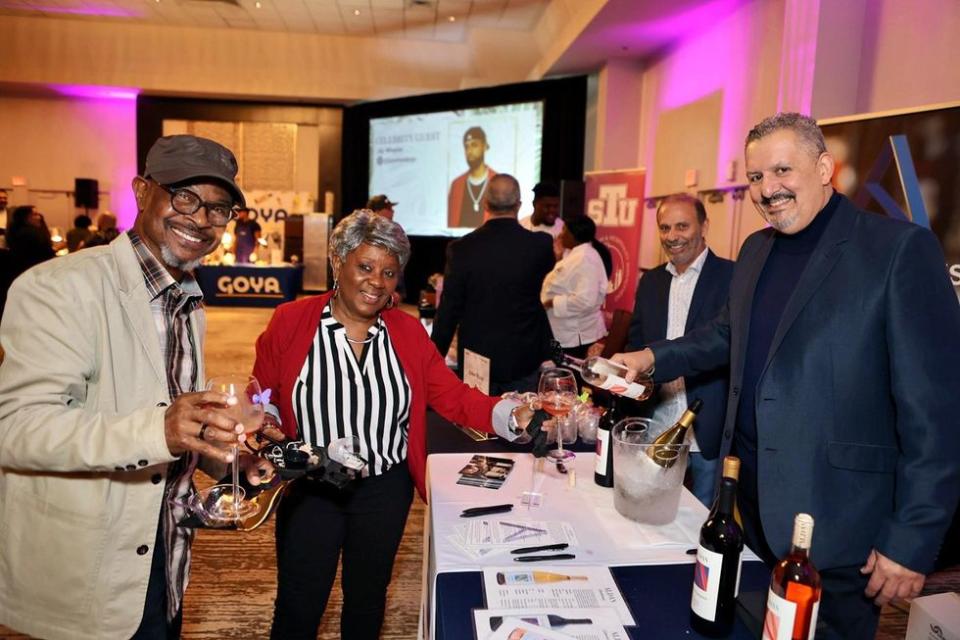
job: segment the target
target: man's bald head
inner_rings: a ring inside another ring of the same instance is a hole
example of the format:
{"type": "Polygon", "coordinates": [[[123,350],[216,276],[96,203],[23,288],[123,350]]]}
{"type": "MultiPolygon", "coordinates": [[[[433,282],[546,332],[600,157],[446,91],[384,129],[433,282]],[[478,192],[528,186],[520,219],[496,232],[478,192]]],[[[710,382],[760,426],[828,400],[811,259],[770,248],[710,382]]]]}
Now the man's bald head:
{"type": "Polygon", "coordinates": [[[521,204],[519,183],[512,175],[501,173],[491,178],[486,191],[485,207],[491,216],[504,216],[509,215],[516,216],[521,204]]]}

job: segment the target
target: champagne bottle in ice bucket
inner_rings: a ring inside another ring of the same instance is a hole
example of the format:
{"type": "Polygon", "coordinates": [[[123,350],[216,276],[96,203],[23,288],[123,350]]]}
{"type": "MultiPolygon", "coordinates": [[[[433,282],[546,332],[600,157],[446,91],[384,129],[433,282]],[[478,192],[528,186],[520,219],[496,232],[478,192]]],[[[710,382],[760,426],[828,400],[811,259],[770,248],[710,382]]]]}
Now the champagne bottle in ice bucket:
{"type": "Polygon", "coordinates": [[[647,455],[657,464],[665,468],[671,468],[679,458],[689,430],[692,426],[698,413],[702,407],[701,399],[696,399],[681,416],[675,425],[657,437],[647,451],[647,455]]]}

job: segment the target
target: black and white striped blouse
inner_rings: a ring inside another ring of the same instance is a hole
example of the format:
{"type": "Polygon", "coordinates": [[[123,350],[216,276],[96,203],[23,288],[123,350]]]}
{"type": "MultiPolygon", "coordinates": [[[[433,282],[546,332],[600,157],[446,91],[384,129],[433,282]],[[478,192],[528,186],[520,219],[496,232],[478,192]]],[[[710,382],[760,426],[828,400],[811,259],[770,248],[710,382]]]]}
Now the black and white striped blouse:
{"type": "Polygon", "coordinates": [[[302,368],[293,388],[292,406],[304,441],[322,447],[341,437],[357,436],[361,444],[361,455],[368,460],[369,474],[377,476],[407,459],[407,437],[411,405],[411,389],[381,318],[370,329],[361,357],[357,358],[348,341],[345,327],[333,317],[329,302],[322,313],[319,325],[302,368]]]}

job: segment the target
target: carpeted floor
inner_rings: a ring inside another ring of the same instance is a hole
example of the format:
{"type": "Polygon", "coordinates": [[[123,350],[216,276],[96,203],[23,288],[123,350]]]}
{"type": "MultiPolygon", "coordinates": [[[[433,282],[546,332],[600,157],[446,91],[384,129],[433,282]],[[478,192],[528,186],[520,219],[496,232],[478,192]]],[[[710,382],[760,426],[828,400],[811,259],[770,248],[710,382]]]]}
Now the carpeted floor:
{"type": "MultiPolygon", "coordinates": [[[[183,638],[190,640],[215,640],[231,638],[255,639],[268,637],[276,586],[272,520],[256,531],[248,533],[201,531],[195,542],[191,580],[185,599],[183,638]]],[[[383,637],[392,640],[416,638],[421,592],[424,504],[417,498],[414,503],[394,569],[383,637]]],[[[252,369],[254,341],[270,317],[271,310],[237,309],[210,307],[208,311],[207,376],[233,372],[247,372],[252,369]]],[[[905,604],[903,610],[885,607],[877,640],[892,640],[904,637],[907,617],[905,604]]],[[[318,637],[323,640],[334,640],[340,638],[338,616],[341,603],[338,581],[334,588],[318,637]]],[[[960,591],[960,566],[952,570],[936,574],[928,580],[925,592],[960,591]]],[[[0,626],[0,640],[27,640],[24,636],[0,626]]],[[[198,473],[198,484],[210,484],[209,479],[198,473]]]]}

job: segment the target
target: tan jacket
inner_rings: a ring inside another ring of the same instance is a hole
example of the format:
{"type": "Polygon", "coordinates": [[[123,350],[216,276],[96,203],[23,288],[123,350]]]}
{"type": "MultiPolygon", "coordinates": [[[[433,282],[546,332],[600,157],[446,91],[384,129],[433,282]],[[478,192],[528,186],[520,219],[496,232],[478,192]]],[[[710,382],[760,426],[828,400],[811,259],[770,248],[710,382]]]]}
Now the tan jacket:
{"type": "MultiPolygon", "coordinates": [[[[0,368],[0,623],[35,636],[52,639],[129,638],[138,627],[143,610],[161,504],[165,466],[174,459],[165,443],[163,417],[169,398],[163,361],[143,277],[128,237],[124,233],[108,246],[88,249],[38,265],[13,282],[0,328],[0,344],[7,354],[0,368]]],[[[193,317],[196,344],[200,346],[204,331],[202,310],[193,317]]]]}

